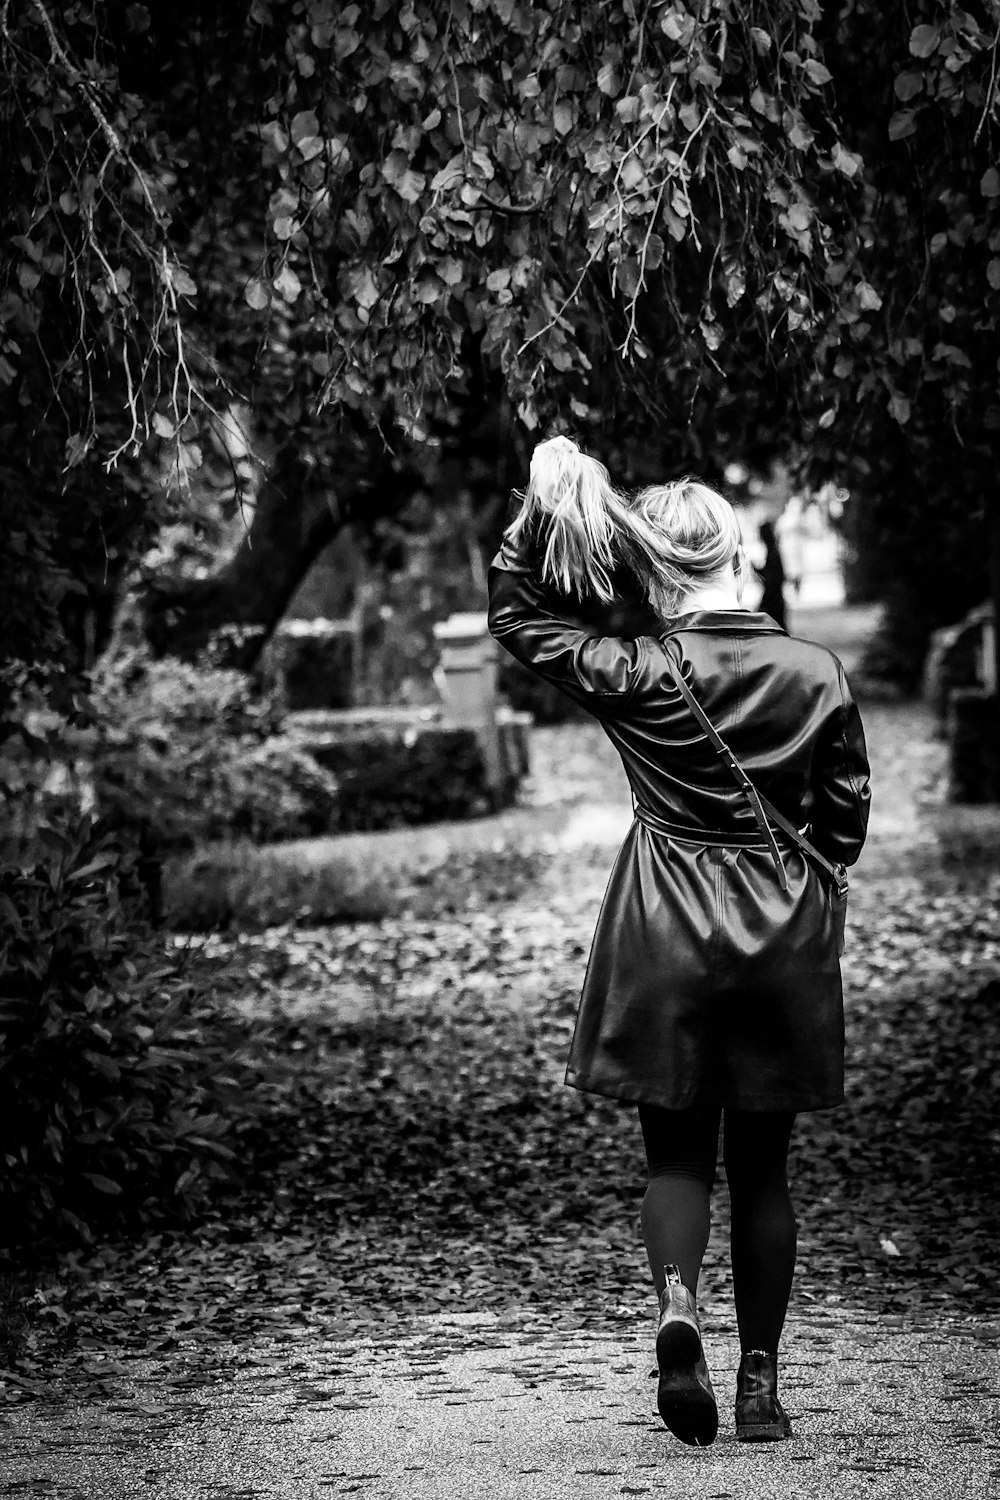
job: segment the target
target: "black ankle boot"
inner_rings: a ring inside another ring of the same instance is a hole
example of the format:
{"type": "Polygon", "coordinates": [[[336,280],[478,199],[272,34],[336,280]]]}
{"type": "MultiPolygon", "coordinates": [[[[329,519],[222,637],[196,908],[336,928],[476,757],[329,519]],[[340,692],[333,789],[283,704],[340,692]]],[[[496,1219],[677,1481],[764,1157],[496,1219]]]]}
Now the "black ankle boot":
{"type": "Polygon", "coordinates": [[[790,1437],[792,1433],[791,1424],[779,1401],[777,1393],[777,1357],[762,1351],[752,1350],[743,1353],[737,1377],[736,1414],[737,1438],[742,1441],[775,1441],[790,1437]]]}
{"type": "Polygon", "coordinates": [[[699,1322],[694,1295],[682,1282],[676,1265],[666,1269],[666,1286],[660,1298],[660,1314],[656,1343],[656,1350],[659,1375],[658,1394],[658,1410],[666,1426],[683,1442],[696,1446],[708,1446],[715,1440],[718,1427],[717,1406],[702,1346],[699,1322]]]}

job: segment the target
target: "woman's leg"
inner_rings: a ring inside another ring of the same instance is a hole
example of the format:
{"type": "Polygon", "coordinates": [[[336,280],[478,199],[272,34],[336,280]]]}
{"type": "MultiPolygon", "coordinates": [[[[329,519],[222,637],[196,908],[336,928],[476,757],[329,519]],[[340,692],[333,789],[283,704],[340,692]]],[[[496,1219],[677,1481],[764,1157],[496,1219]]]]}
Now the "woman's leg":
{"type": "Polygon", "coordinates": [[[665,1286],[664,1266],[677,1265],[683,1284],[695,1294],[711,1227],[710,1196],[715,1174],[721,1111],[718,1105],[705,1104],[678,1111],[640,1104],[638,1108],[647,1159],[649,1177],[641,1212],[642,1231],[654,1284],[659,1295],[665,1286]]]}
{"type": "Polygon", "coordinates": [[[787,1153],[795,1115],[791,1113],[725,1110],[724,1157],[732,1208],[731,1255],[735,1304],[742,1351],[762,1351],[776,1357],[786,1312],[795,1268],[797,1225],[787,1183],[787,1153]]]}

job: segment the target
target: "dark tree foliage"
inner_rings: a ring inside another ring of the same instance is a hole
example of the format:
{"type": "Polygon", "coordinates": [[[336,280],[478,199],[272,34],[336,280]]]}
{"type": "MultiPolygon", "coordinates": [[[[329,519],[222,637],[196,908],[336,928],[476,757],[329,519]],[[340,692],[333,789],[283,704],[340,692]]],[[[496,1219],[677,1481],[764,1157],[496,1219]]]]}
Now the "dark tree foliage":
{"type": "Polygon", "coordinates": [[[853,2],[829,9],[824,40],[842,118],[865,164],[866,205],[859,248],[860,263],[883,303],[869,324],[847,328],[828,372],[828,398],[812,443],[818,467],[839,467],[856,494],[852,526],[868,580],[887,605],[885,666],[909,686],[916,685],[929,629],[959,617],[992,589],[1000,596],[1000,510],[996,490],[1000,424],[997,330],[1000,287],[1000,173],[997,169],[997,80],[1000,7],[921,0],[903,7],[853,2]]]}
{"type": "MultiPolygon", "coordinates": [[[[232,390],[253,397],[271,460],[259,525],[272,535],[279,507],[308,516],[334,499],[332,522],[303,531],[324,536],[340,517],[399,505],[439,454],[473,452],[505,482],[515,433],[562,420],[619,457],[644,440],[651,463],[712,463],[727,437],[767,425],[786,442],[792,388],[782,361],[807,359],[832,305],[875,294],[854,281],[830,295],[824,269],[834,259],[849,269],[850,237],[826,224],[827,211],[855,196],[860,163],[841,140],[816,37],[816,3],[709,4],[697,21],[681,6],[568,7],[483,0],[364,7],[300,0],[246,6],[185,0],[171,9],[15,0],[4,11],[9,254],[4,266],[4,426],[32,449],[15,455],[11,482],[29,465],[52,496],[83,470],[82,494],[61,504],[95,510],[105,528],[112,580],[143,522],[155,526],[159,510],[135,472],[159,445],[187,467],[209,452],[211,429],[232,390]],[[141,498],[131,514],[99,466],[111,457],[141,498]]],[[[234,601],[162,586],[152,628],[165,641],[187,611],[213,623],[234,601]]],[[[240,587],[261,564],[241,559],[240,587]]]]}
{"type": "Polygon", "coordinates": [[[864,504],[863,544],[888,559],[914,508],[933,519],[927,549],[950,579],[933,608],[947,613],[981,589],[984,575],[952,565],[983,518],[996,429],[997,172],[994,166],[997,6],[918,0],[904,9],[864,1],[770,0],[568,5],[565,0],[376,0],[365,6],[322,0],[181,0],[172,7],[10,0],[2,7],[4,243],[0,305],[0,435],[9,527],[39,584],[16,622],[22,638],[42,641],[67,573],[85,593],[63,619],[99,621],[120,575],[164,513],[148,469],[194,471],[211,460],[233,395],[248,399],[267,466],[261,499],[242,553],[213,581],[156,579],[149,628],[160,646],[194,650],[224,617],[271,628],[318,545],[343,521],[395,511],[448,460],[477,464],[485,493],[505,484],[533,432],[570,425],[628,478],[799,449],[817,473],[849,478],[864,504]]]}

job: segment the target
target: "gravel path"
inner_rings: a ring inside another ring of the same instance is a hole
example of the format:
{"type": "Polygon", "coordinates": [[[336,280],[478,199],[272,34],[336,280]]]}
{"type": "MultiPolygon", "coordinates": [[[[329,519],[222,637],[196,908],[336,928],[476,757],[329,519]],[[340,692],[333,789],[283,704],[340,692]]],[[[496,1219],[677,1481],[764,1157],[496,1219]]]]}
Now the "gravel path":
{"type": "Polygon", "coordinates": [[[289,1340],[217,1351],[217,1376],[207,1383],[200,1360],[185,1383],[184,1361],[131,1360],[111,1401],[38,1403],[7,1421],[0,1493],[105,1500],[279,1497],[289,1500],[351,1494],[378,1500],[450,1500],[459,1495],[484,1500],[597,1500],[620,1495],[661,1495],[683,1500],[810,1500],[895,1499],[908,1491],[937,1500],[977,1500],[997,1494],[1000,1462],[997,1420],[1000,1385],[995,1326],[937,1322],[922,1328],[848,1308],[800,1310],[786,1342],[783,1384],[795,1434],[786,1444],[739,1445],[729,1417],[736,1341],[709,1334],[707,1347],[719,1394],[722,1421],[718,1441],[708,1450],[689,1449],[672,1438],[657,1418],[648,1326],[623,1308],[621,1334],[613,1339],[522,1317],[468,1313],[407,1319],[403,1293],[396,1327],[378,1342],[289,1340]]]}

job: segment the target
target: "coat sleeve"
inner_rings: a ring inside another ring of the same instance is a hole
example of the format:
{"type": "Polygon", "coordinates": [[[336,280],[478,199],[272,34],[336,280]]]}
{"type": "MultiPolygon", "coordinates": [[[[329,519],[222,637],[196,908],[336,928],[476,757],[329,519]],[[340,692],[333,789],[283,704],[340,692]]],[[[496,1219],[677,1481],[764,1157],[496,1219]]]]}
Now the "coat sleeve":
{"type": "Polygon", "coordinates": [[[537,550],[529,540],[512,544],[505,539],[489,570],[489,627],[493,636],[513,657],[600,717],[613,717],[626,704],[639,679],[646,654],[641,641],[600,635],[559,613],[557,597],[541,583],[532,556],[537,550]]]}
{"type": "Polygon", "coordinates": [[[870,803],[870,771],[862,722],[842,667],[838,664],[841,703],[831,716],[817,745],[813,762],[813,799],[811,835],[816,847],[831,861],[851,865],[859,858],[866,836],[870,803]]]}

